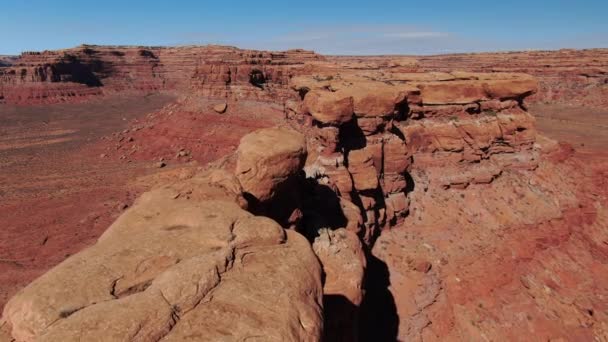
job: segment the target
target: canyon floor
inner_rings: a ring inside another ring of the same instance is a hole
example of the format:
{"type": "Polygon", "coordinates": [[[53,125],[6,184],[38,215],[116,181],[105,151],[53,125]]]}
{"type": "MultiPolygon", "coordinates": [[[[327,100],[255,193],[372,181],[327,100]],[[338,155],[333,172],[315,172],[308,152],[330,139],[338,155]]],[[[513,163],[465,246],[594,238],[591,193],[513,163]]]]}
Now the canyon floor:
{"type": "Polygon", "coordinates": [[[3,219],[3,228],[0,234],[0,301],[3,307],[6,300],[20,288],[72,254],[93,243],[133,198],[132,189],[127,185],[130,179],[150,171],[152,163],[126,163],[102,157],[93,147],[101,138],[126,129],[132,120],[160,108],[172,100],[169,96],[156,95],[144,98],[110,98],[85,104],[60,104],[45,106],[4,106],[0,112],[1,139],[0,146],[1,173],[0,182],[0,215],[3,219]]]}

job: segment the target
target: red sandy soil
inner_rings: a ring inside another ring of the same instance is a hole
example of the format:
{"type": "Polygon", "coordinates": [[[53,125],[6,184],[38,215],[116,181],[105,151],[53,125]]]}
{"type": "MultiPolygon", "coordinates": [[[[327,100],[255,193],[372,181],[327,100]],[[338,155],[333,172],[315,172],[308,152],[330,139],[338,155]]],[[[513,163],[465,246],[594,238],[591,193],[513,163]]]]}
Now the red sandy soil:
{"type": "Polygon", "coordinates": [[[234,150],[243,135],[255,129],[276,124],[282,117],[282,108],[264,103],[246,102],[231,104],[227,113],[219,114],[211,110],[212,104],[205,101],[191,104],[193,110],[202,111],[198,113],[171,110],[172,97],[155,95],[147,98],[113,98],[86,104],[68,104],[44,106],[2,106],[0,114],[0,159],[2,167],[0,174],[0,215],[3,225],[0,235],[0,311],[6,302],[14,293],[37,277],[69,256],[94,243],[96,239],[149,184],[149,175],[171,170],[175,166],[190,162],[203,164],[225,155],[234,150]],[[160,170],[157,162],[161,157],[168,166],[160,170]],[[186,156],[178,156],[180,150],[188,151],[186,156]]]}
{"type": "Polygon", "coordinates": [[[44,106],[1,106],[0,111],[0,159],[1,163],[0,182],[0,215],[2,222],[0,233],[0,306],[19,289],[50,268],[94,241],[120,213],[125,205],[134,198],[133,190],[127,186],[127,180],[145,171],[146,165],[131,164],[126,167],[115,161],[103,159],[90,152],[89,147],[102,136],[124,128],[132,119],[159,108],[172,99],[166,96],[154,96],[146,98],[112,98],[94,103],[44,106]]]}
{"type": "Polygon", "coordinates": [[[594,150],[601,154],[608,145],[608,109],[596,109],[587,107],[545,104],[534,104],[529,106],[530,111],[537,119],[537,126],[541,132],[556,140],[569,143],[574,146],[577,150],[585,151],[594,150]]]}

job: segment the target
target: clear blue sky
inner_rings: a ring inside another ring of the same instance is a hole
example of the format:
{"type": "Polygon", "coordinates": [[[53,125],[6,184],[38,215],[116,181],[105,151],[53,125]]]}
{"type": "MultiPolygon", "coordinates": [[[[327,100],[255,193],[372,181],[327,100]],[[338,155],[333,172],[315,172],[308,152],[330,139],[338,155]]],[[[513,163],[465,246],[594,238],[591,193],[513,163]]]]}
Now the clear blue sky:
{"type": "Polygon", "coordinates": [[[426,0],[408,1],[376,0],[372,1],[342,0],[271,1],[187,0],[160,1],[126,0],[77,1],[73,0],[0,0],[0,54],[17,54],[25,50],[39,50],[72,47],[82,43],[141,45],[224,44],[248,48],[271,49],[275,50],[300,47],[331,54],[423,54],[474,51],[608,47],[608,0],[585,0],[571,1],[549,0],[502,0],[498,1],[446,0],[438,1],[426,0]]]}

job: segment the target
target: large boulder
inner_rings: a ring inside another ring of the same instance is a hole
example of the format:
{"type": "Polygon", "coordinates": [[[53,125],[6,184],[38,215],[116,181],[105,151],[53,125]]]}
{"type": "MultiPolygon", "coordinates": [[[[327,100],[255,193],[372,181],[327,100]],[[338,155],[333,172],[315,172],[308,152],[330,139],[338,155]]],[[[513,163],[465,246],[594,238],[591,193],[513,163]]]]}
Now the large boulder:
{"type": "Polygon", "coordinates": [[[22,290],[6,304],[0,326],[9,327],[12,337],[18,341],[122,341],[244,340],[259,335],[263,330],[264,339],[272,341],[319,341],[322,329],[322,294],[320,265],[307,240],[296,232],[286,232],[275,222],[268,218],[255,216],[241,208],[239,197],[233,197],[232,191],[238,191],[230,177],[216,174],[165,187],[143,194],[100,238],[96,244],[69,258],[22,290]],[[214,179],[216,183],[200,183],[205,177],[214,179]],[[187,188],[198,189],[186,194],[181,193],[187,188]]]}
{"type": "Polygon", "coordinates": [[[353,97],[346,93],[340,92],[332,92],[328,91],[314,90],[306,94],[302,105],[304,112],[308,113],[316,120],[324,124],[328,124],[339,125],[352,120],[354,111],[353,97]]]}
{"type": "Polygon", "coordinates": [[[304,165],[307,153],[305,136],[293,130],[276,128],[268,128],[253,132],[243,137],[237,151],[236,175],[243,187],[244,191],[262,202],[271,199],[284,183],[299,172],[304,165]]]}
{"type": "Polygon", "coordinates": [[[337,93],[346,96],[352,96],[353,100],[354,113],[359,117],[384,117],[393,115],[398,106],[406,101],[408,92],[406,91],[405,86],[398,87],[381,82],[369,81],[363,81],[352,84],[350,82],[348,85],[337,88],[337,93]]]}

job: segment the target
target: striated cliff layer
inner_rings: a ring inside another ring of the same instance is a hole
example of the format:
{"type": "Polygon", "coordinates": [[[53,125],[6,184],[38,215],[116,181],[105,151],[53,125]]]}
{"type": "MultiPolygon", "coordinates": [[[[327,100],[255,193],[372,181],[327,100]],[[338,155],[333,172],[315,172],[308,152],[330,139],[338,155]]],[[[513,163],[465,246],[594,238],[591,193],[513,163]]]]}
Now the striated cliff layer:
{"type": "Polygon", "coordinates": [[[480,72],[521,72],[535,76],[539,81],[539,92],[530,99],[530,101],[570,104],[579,104],[603,108],[608,107],[608,49],[571,50],[566,49],[557,51],[540,51],[446,55],[417,58],[422,71],[439,71],[462,70],[480,72]]]}
{"type": "Polygon", "coordinates": [[[265,100],[280,99],[288,95],[285,91],[289,76],[301,68],[304,62],[322,60],[321,56],[302,50],[293,50],[282,52],[253,51],[221,46],[200,46],[169,48],[157,47],[92,46],[84,45],[77,48],[56,51],[26,52],[7,66],[0,66],[0,103],[19,104],[66,102],[82,101],[98,95],[130,92],[143,94],[156,91],[193,91],[202,96],[216,98],[265,100]]]}
{"type": "MultiPolygon", "coordinates": [[[[82,45],[76,48],[54,51],[26,52],[17,58],[1,57],[0,62],[0,103],[18,104],[68,102],[81,101],[101,95],[130,92],[143,94],[158,91],[195,91],[202,96],[214,98],[261,100],[268,101],[283,100],[291,96],[287,86],[291,77],[310,74],[321,69],[394,72],[450,72],[454,71],[527,73],[539,79],[539,90],[529,101],[582,104],[600,107],[607,105],[608,53],[605,49],[486,53],[407,57],[393,56],[365,57],[324,57],[306,50],[293,50],[281,52],[246,50],[222,46],[148,47],[82,45]]],[[[453,75],[451,79],[458,79],[458,75],[453,75]]]]}

